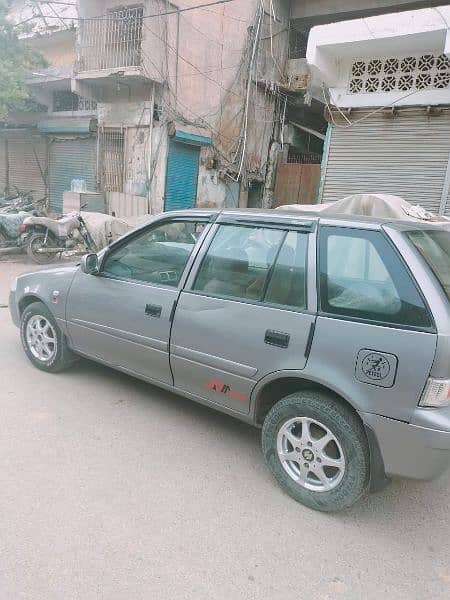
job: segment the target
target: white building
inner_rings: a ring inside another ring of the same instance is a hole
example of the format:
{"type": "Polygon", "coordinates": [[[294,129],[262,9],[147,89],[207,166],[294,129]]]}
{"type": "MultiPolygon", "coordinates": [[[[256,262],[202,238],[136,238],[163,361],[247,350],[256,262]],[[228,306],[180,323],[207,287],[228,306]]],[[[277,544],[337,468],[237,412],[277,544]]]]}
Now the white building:
{"type": "Polygon", "coordinates": [[[337,200],[351,193],[374,192],[392,193],[436,211],[449,212],[450,154],[450,6],[440,7],[360,19],[316,27],[311,30],[307,52],[307,59],[311,73],[311,93],[324,104],[329,125],[323,156],[320,199],[324,202],[337,200]]]}

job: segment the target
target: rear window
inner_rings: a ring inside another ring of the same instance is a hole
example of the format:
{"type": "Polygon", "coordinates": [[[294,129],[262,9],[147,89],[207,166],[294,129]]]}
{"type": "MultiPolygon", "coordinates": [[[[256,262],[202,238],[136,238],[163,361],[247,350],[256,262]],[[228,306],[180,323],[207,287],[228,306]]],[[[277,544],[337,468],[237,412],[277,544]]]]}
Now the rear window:
{"type": "Polygon", "coordinates": [[[421,230],[406,232],[407,236],[421,254],[439,280],[448,298],[450,299],[450,230],[436,229],[434,230],[421,230]]]}

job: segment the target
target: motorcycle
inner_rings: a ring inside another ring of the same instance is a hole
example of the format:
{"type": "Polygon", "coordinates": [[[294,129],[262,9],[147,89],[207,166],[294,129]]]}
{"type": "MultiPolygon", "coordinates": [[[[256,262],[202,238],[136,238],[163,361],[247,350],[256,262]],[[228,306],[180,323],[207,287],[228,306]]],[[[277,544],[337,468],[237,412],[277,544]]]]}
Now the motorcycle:
{"type": "Polygon", "coordinates": [[[35,210],[41,210],[44,208],[46,201],[46,197],[36,202],[33,197],[33,191],[24,192],[20,192],[17,187],[14,186],[15,191],[8,194],[5,193],[0,196],[0,214],[15,214],[21,212],[31,212],[35,210]]]}
{"type": "Polygon", "coordinates": [[[16,214],[0,214],[0,249],[1,253],[22,252],[21,233],[20,228],[26,218],[30,217],[32,213],[26,212],[20,212],[16,214]]]}
{"type": "Polygon", "coordinates": [[[24,246],[29,257],[39,264],[48,264],[56,260],[57,256],[61,257],[64,252],[71,250],[75,251],[81,246],[81,253],[97,251],[96,245],[80,213],[70,213],[57,220],[47,217],[38,217],[34,216],[26,218],[19,228],[22,235],[21,242],[24,246]]]}

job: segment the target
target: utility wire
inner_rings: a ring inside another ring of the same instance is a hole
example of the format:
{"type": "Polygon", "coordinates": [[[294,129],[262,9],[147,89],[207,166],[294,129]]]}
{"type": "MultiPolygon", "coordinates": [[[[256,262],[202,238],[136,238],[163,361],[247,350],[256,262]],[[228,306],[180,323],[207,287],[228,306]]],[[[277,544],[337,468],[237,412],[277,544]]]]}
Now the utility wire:
{"type": "MultiPolygon", "coordinates": [[[[217,0],[199,5],[161,12],[141,16],[142,19],[147,19],[164,16],[173,15],[217,5],[223,5],[237,0],[217,0]]],[[[100,15],[99,16],[82,18],[80,17],[69,17],[48,15],[44,18],[62,20],[74,22],[78,21],[82,22],[89,21],[120,21],[129,19],[129,16],[120,17],[116,17],[100,15]]],[[[26,20],[28,21],[36,18],[40,18],[40,16],[36,15],[26,20]]],[[[16,26],[23,24],[26,21],[17,24],[16,26]]]]}

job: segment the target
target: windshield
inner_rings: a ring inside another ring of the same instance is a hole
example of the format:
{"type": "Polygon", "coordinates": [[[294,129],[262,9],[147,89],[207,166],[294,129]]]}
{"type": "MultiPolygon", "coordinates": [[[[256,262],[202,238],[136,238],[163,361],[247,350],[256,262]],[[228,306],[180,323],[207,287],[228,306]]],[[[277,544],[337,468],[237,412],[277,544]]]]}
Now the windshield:
{"type": "Polygon", "coordinates": [[[407,232],[407,236],[422,255],[439,280],[448,298],[450,299],[450,230],[436,229],[434,230],[419,230],[407,232]]]}

